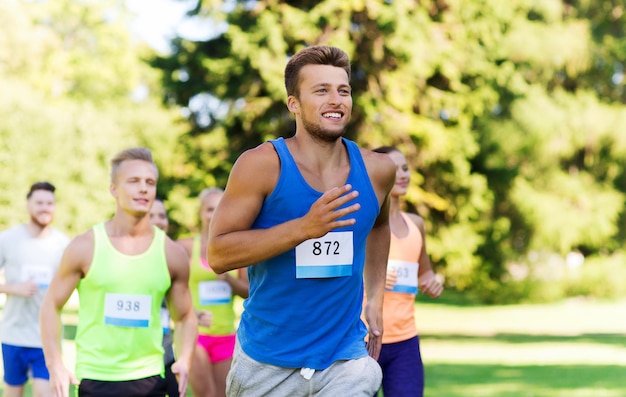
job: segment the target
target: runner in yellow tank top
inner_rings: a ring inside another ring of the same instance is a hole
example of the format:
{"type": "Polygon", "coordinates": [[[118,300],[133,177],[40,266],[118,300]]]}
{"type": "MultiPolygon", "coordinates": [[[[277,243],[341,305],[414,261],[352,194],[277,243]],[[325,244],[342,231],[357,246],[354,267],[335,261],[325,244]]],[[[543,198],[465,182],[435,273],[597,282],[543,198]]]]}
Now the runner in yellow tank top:
{"type": "Polygon", "coordinates": [[[206,188],[199,194],[200,208],[199,213],[201,224],[201,232],[199,236],[178,240],[190,256],[190,289],[194,308],[198,316],[198,338],[192,361],[190,383],[194,397],[218,397],[225,396],[226,384],[226,377],[230,368],[235,344],[235,313],[233,305],[233,296],[237,295],[247,299],[248,293],[248,283],[247,272],[245,268],[219,275],[215,274],[206,261],[208,230],[213,213],[223,195],[223,190],[219,188],[206,188]]]}
{"type": "Polygon", "coordinates": [[[67,248],[42,304],[41,317],[42,340],[46,364],[50,373],[50,384],[54,397],[68,397],[70,382],[78,384],[78,396],[119,397],[165,396],[165,388],[160,307],[164,296],[176,325],[175,344],[178,357],[171,370],[179,376],[179,389],[181,396],[185,395],[193,345],[196,335],[197,321],[192,307],[188,284],[188,257],[182,247],[170,239],[160,230],[150,224],[149,211],[155,199],[158,172],[150,151],[144,148],[132,148],[121,152],[112,159],[110,192],[116,200],[117,207],[112,219],[93,228],[72,240],[67,248]],[[78,290],[80,305],[77,336],[76,377],[64,367],[60,348],[60,313],[74,289],[78,290]]]}

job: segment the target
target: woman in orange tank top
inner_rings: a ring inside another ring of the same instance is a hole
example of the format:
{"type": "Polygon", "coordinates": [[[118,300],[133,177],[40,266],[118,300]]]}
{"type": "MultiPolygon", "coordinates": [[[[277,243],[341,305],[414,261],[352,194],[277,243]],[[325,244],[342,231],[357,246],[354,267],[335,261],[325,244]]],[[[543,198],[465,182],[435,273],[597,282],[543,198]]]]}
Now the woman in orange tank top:
{"type": "Polygon", "coordinates": [[[396,181],[390,195],[390,219],[391,237],[383,311],[383,319],[384,329],[382,350],[378,361],[383,371],[382,389],[385,396],[402,397],[423,397],[424,381],[424,373],[419,344],[419,339],[414,316],[414,301],[418,290],[436,299],[443,291],[443,287],[434,274],[426,249],[424,223],[420,216],[400,211],[400,198],[407,193],[410,179],[410,171],[405,156],[396,147],[384,146],[373,151],[388,154],[396,165],[396,181]]]}

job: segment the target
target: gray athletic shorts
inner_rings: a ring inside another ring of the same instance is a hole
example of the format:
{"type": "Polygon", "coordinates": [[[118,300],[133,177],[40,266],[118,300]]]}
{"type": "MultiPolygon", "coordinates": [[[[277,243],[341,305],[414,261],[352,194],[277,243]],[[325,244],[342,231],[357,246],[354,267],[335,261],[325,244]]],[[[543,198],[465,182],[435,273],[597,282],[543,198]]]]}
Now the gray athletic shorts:
{"type": "Polygon", "coordinates": [[[313,396],[322,397],[329,397],[348,396],[353,397],[364,396],[371,397],[378,391],[382,380],[382,372],[380,366],[375,360],[368,356],[358,359],[338,361],[325,370],[308,373],[299,368],[288,368],[275,366],[258,362],[244,353],[237,341],[230,370],[228,374],[226,393],[228,397],[259,397],[264,396],[287,397],[313,396]]]}

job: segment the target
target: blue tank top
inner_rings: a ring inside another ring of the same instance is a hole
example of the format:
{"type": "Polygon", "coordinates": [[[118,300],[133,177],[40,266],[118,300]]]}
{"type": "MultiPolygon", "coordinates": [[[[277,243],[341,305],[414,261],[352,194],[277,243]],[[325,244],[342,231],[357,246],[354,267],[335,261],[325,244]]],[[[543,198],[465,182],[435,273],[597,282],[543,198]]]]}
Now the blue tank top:
{"type": "MultiPolygon", "coordinates": [[[[336,361],[360,358],[368,355],[364,340],[367,330],[361,319],[363,292],[363,272],[367,237],[380,211],[380,207],[357,145],[344,138],[343,142],[349,154],[350,170],[347,181],[360,195],[349,204],[360,203],[361,209],[347,217],[357,219],[354,225],[334,230],[319,241],[308,240],[299,246],[273,258],[248,267],[250,294],[245,303],[238,331],[238,340],[244,352],[257,361],[282,367],[324,369],[336,361]],[[333,253],[340,249],[339,243],[343,249],[339,261],[332,262],[333,253]],[[327,254],[322,264],[314,262],[318,253],[327,254]],[[346,252],[345,247],[351,247],[350,252],[346,252]]],[[[301,174],[283,139],[271,140],[280,159],[280,176],[274,189],[264,202],[260,212],[253,225],[253,229],[268,228],[305,215],[311,206],[323,194],[311,187],[301,174]]]]}

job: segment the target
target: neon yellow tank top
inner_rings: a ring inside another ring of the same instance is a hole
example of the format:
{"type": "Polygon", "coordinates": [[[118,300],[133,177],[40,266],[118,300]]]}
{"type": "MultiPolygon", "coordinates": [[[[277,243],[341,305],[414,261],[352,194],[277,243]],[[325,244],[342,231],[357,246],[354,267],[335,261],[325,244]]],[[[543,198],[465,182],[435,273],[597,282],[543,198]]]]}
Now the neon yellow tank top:
{"type": "MultiPolygon", "coordinates": [[[[189,282],[193,305],[196,310],[206,310],[212,312],[212,322],[210,327],[199,326],[198,331],[200,334],[221,336],[235,333],[235,314],[233,304],[233,294],[232,289],[226,281],[219,280],[214,272],[207,265],[203,264],[200,252],[201,248],[201,243],[200,236],[196,236],[193,241],[190,270],[189,282]]],[[[237,272],[233,271],[228,273],[233,277],[237,277],[237,272]]]]}
{"type": "Polygon", "coordinates": [[[154,235],[152,243],[144,253],[137,255],[126,255],[118,251],[111,243],[107,234],[104,223],[94,225],[94,253],[92,262],[86,276],[79,282],[77,289],[79,296],[79,316],[76,340],[76,375],[79,380],[83,378],[106,381],[119,381],[139,379],[164,373],[161,323],[160,316],[161,301],[171,285],[171,281],[165,254],[165,233],[154,226],[154,235]]]}

